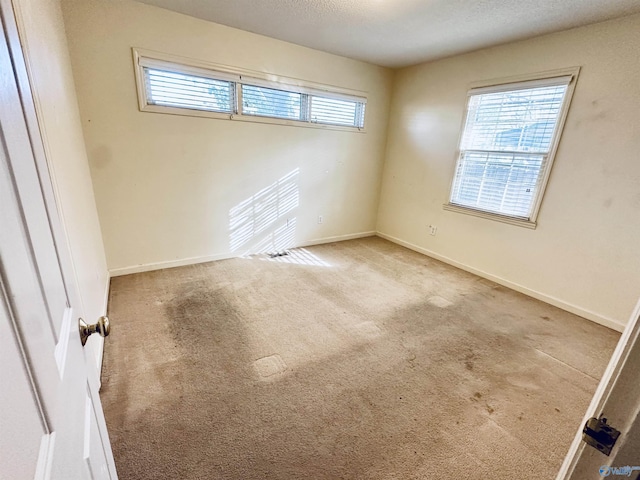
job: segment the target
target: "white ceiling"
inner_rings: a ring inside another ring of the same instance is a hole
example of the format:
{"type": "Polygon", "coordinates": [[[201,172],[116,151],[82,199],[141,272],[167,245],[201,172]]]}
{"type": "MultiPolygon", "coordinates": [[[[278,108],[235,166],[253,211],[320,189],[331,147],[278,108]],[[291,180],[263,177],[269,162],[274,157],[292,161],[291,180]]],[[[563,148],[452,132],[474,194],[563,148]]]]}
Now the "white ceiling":
{"type": "Polygon", "coordinates": [[[192,16],[316,49],[388,67],[401,67],[477,49],[640,12],[640,0],[142,0],[140,1],[192,16]]]}

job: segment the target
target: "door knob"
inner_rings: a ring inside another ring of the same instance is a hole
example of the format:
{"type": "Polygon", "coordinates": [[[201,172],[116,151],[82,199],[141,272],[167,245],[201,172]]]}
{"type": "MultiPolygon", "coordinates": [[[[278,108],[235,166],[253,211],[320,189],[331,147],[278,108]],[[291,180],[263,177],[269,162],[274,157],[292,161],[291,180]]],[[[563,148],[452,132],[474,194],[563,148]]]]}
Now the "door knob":
{"type": "Polygon", "coordinates": [[[96,324],[89,325],[81,318],[79,318],[79,329],[82,346],[86,344],[88,337],[94,333],[99,333],[103,337],[107,337],[110,332],[110,324],[108,316],[101,316],[96,324]]]}

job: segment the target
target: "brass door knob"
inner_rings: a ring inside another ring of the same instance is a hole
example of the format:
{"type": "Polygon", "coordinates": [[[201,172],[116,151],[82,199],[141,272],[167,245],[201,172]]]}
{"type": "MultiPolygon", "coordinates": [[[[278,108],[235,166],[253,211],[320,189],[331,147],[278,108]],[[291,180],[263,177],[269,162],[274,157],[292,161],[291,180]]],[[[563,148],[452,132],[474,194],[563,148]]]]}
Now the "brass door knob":
{"type": "Polygon", "coordinates": [[[94,333],[99,333],[103,337],[107,337],[110,332],[110,324],[108,316],[101,316],[96,324],[89,325],[81,318],[79,318],[79,329],[82,346],[86,344],[88,337],[94,333]]]}

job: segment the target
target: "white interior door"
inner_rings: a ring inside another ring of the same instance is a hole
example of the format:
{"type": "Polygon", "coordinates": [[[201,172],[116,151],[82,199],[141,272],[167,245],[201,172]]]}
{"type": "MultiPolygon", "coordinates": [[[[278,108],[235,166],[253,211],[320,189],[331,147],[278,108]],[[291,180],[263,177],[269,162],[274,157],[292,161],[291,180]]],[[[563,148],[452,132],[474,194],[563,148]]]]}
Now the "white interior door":
{"type": "Polygon", "coordinates": [[[585,480],[605,478],[629,478],[636,480],[640,477],[640,302],[639,302],[623,334],[608,366],[567,456],[558,475],[557,480],[585,480]],[[620,435],[608,456],[582,442],[582,429],[588,418],[607,418],[608,425],[620,431],[620,435]]]}
{"type": "MultiPolygon", "coordinates": [[[[60,236],[51,227],[60,221],[55,216],[56,209],[46,203],[46,190],[51,187],[46,165],[37,162],[34,154],[39,137],[28,130],[27,117],[34,114],[29,98],[18,87],[18,77],[24,69],[21,56],[11,49],[9,40],[15,33],[12,14],[2,2],[0,8],[3,28],[0,43],[0,479],[117,479],[116,472],[94,374],[89,374],[86,355],[81,344],[78,329],[79,308],[77,290],[69,273],[68,256],[61,255],[60,236]]],[[[90,324],[97,319],[87,319],[90,324]]]]}

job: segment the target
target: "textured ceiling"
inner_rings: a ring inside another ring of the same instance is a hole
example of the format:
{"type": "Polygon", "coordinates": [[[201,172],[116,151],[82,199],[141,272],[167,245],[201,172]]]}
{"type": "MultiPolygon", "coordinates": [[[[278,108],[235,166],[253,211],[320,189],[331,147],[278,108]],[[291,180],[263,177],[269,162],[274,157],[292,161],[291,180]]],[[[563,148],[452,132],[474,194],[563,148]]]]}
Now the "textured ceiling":
{"type": "Polygon", "coordinates": [[[389,67],[401,67],[494,45],[640,12],[640,0],[141,0],[146,3],[192,16],[316,49],[389,67]]]}

